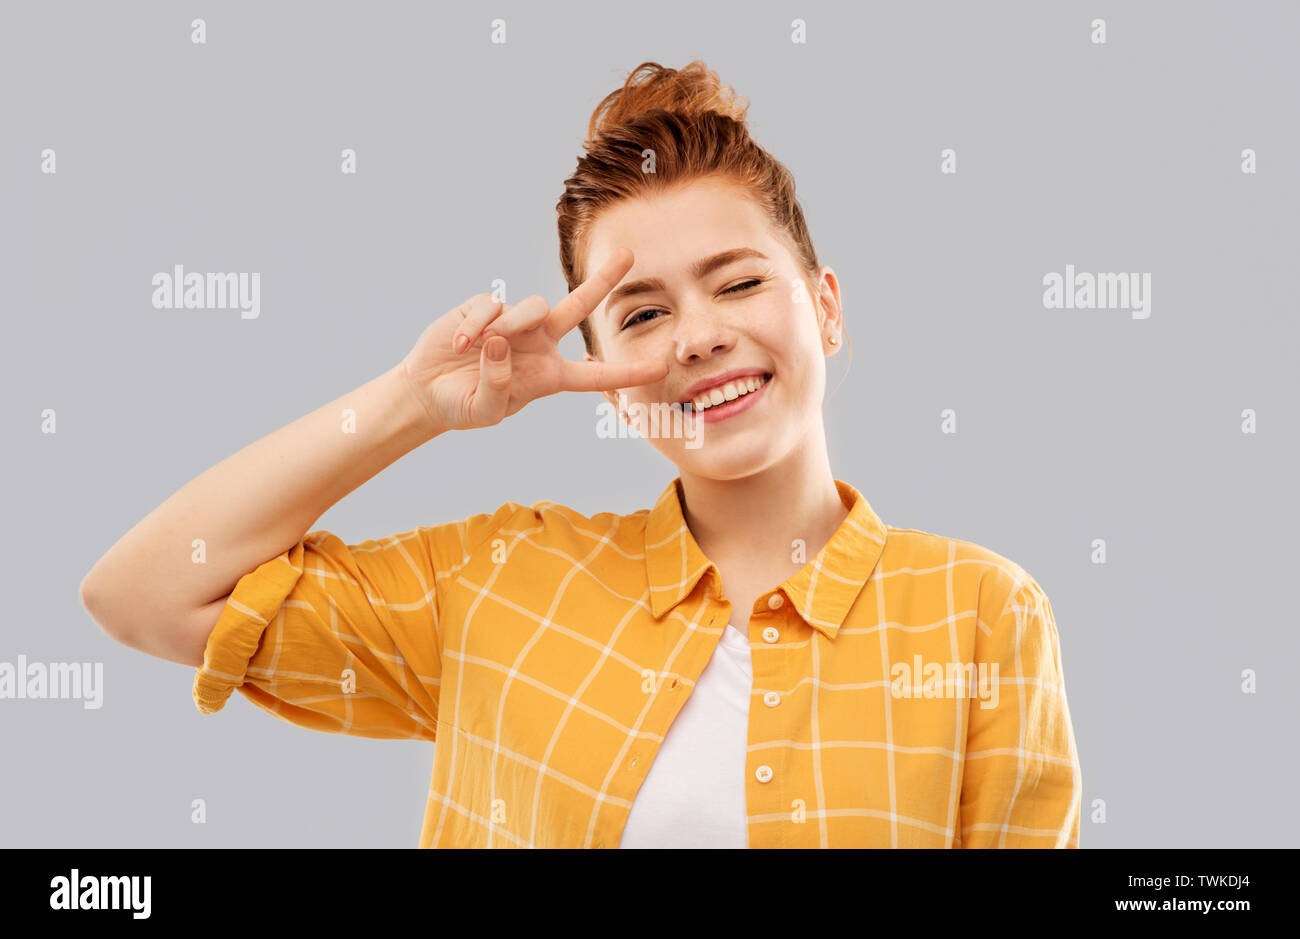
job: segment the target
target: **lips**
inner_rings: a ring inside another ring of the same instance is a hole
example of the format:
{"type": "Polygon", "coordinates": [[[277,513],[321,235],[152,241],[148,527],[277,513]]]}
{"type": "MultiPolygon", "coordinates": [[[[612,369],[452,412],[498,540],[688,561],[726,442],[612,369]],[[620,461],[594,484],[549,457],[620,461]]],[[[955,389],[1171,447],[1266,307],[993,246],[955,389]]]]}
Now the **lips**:
{"type": "Polygon", "coordinates": [[[730,422],[746,412],[761,407],[773,379],[769,377],[754,390],[737,396],[720,404],[711,405],[700,411],[694,411],[690,404],[684,406],[688,421],[694,426],[696,422],[712,425],[722,422],[730,422]]]}
{"type": "Polygon", "coordinates": [[[692,384],[686,388],[678,400],[678,404],[685,405],[692,402],[710,400],[714,389],[722,391],[725,397],[725,388],[728,383],[735,383],[744,379],[757,378],[771,378],[771,373],[755,368],[739,368],[720,373],[692,384]]]}
{"type": "Polygon", "coordinates": [[[699,413],[705,413],[720,406],[745,397],[756,392],[765,386],[770,379],[770,374],[766,373],[751,374],[713,385],[698,393],[682,404],[685,409],[699,413]]]}

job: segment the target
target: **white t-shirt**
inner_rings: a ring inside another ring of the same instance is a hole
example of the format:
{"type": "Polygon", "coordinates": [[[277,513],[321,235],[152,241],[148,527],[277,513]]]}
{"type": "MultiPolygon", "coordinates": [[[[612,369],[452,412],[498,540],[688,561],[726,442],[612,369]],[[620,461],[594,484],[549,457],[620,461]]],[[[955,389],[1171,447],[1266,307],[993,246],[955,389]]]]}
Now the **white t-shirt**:
{"type": "Polygon", "coordinates": [[[694,689],[670,727],[635,798],[620,842],[619,848],[747,848],[746,769],[749,703],[752,690],[752,664],[748,634],[728,624],[694,689]]]}

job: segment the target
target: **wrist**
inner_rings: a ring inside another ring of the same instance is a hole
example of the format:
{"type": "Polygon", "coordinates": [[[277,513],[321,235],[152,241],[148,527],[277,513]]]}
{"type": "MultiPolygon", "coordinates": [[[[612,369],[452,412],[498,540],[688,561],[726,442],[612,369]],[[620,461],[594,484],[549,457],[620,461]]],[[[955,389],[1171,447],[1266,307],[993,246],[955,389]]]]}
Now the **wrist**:
{"type": "Polygon", "coordinates": [[[431,439],[443,433],[446,429],[433,412],[431,400],[426,400],[429,396],[422,392],[412,378],[404,360],[390,371],[389,375],[400,388],[402,423],[404,429],[420,434],[425,440],[431,439]]]}

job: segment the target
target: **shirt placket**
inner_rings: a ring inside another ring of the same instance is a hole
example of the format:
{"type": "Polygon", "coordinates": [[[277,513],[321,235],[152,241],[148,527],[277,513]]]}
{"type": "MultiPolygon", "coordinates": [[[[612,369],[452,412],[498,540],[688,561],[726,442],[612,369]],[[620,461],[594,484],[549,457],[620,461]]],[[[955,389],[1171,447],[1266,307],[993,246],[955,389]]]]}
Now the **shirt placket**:
{"type": "MultiPolygon", "coordinates": [[[[709,634],[700,633],[688,640],[692,646],[686,652],[689,658],[680,658],[671,666],[665,663],[658,674],[663,678],[656,681],[653,702],[645,726],[664,738],[684,704],[684,684],[679,675],[692,675],[692,679],[697,682],[713,652],[713,647],[705,647],[709,640],[709,634]],[[686,671],[682,667],[687,661],[692,663],[686,671]]],[[[631,801],[648,774],[656,752],[647,740],[638,740],[629,749],[620,762],[617,794],[631,801]]],[[[618,844],[626,823],[625,817],[621,823],[610,822],[601,826],[601,830],[593,846],[597,848],[612,848],[618,844]]],[[[703,615],[702,624],[711,630],[727,623],[729,604],[719,603],[703,615]]]]}
{"type": "MultiPolygon", "coordinates": [[[[750,620],[753,685],[768,688],[761,698],[761,706],[757,706],[752,693],[749,720],[749,739],[757,744],[788,738],[782,714],[782,698],[775,688],[784,686],[788,670],[785,656],[777,646],[787,639],[791,628],[785,598],[779,588],[759,598],[765,608],[752,615],[750,620]],[[757,638],[752,634],[757,627],[757,638]]],[[[754,816],[771,816],[789,812],[788,786],[782,774],[784,763],[780,750],[771,747],[747,752],[746,812],[754,816]]],[[[785,829],[765,824],[750,827],[750,848],[780,847],[782,839],[775,834],[785,829]],[[761,833],[756,840],[754,831],[761,833]]]]}

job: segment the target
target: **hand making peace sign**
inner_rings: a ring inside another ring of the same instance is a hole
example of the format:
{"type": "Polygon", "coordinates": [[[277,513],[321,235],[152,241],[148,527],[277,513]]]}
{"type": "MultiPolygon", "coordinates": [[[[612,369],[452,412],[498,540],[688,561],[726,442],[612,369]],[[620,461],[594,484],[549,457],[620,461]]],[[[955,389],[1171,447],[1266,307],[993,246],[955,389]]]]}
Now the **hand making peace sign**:
{"type": "Polygon", "coordinates": [[[582,362],[565,359],[556,348],[560,339],[589,315],[630,270],[635,258],[625,247],[553,308],[537,294],[511,307],[485,293],[475,295],[428,326],[402,364],[402,372],[437,431],[494,425],[536,398],[562,391],[600,391],[639,386],[664,378],[669,370],[665,362],[582,362]],[[499,361],[491,358],[496,352],[504,355],[499,361]]]}

